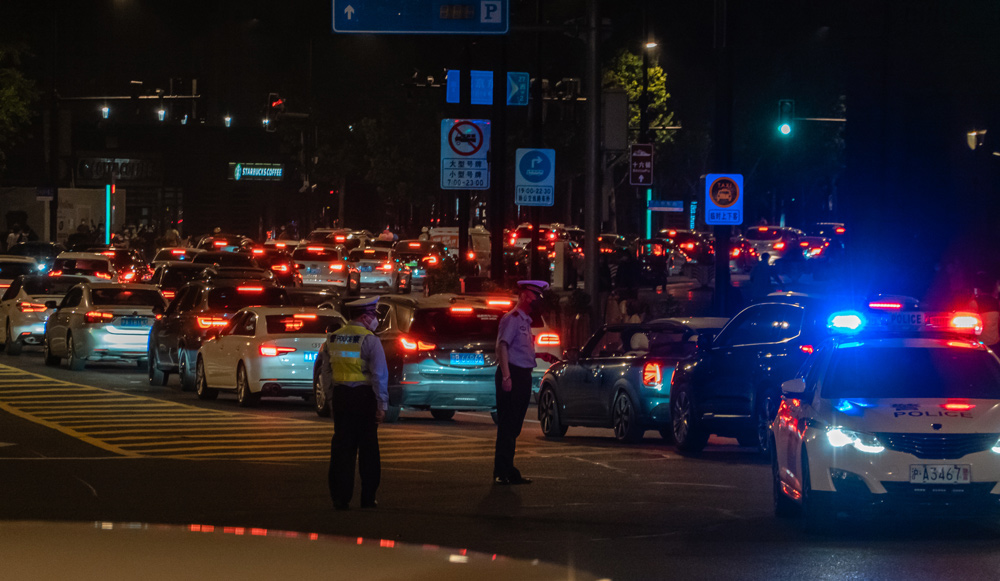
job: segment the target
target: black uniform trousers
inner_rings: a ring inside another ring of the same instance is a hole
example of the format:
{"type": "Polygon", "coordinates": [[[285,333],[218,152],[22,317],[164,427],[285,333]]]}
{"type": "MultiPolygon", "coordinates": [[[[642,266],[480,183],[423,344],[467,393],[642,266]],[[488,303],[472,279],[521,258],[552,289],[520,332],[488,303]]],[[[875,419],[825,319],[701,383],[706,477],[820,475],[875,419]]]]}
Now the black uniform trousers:
{"type": "Polygon", "coordinates": [[[333,503],[349,503],[353,495],[356,464],[360,473],[362,503],[374,501],[380,482],[381,469],[376,417],[377,401],[371,385],[348,386],[344,385],[333,385],[331,404],[335,430],[331,443],[331,455],[329,471],[329,487],[333,503]]]}
{"type": "Polygon", "coordinates": [[[493,477],[516,479],[522,475],[513,464],[517,439],[522,429],[524,419],[529,405],[531,393],[531,368],[509,365],[512,387],[511,391],[502,391],[502,373],[498,367],[495,377],[496,400],[498,417],[493,477]]]}

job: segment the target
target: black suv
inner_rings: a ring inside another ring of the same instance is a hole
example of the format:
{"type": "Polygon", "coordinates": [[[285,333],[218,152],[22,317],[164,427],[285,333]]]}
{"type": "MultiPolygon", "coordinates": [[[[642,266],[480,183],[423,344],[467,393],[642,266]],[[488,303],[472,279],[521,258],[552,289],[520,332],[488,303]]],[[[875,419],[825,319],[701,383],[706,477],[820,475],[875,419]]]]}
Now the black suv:
{"type": "Polygon", "coordinates": [[[183,391],[191,391],[195,385],[194,363],[197,352],[205,338],[213,329],[220,330],[228,324],[228,320],[241,308],[253,306],[282,306],[290,304],[285,289],[267,281],[242,282],[234,280],[196,281],[181,287],[161,318],[155,321],[151,330],[149,342],[148,373],[150,385],[165,385],[170,373],[177,371],[183,391]]]}
{"type": "Polygon", "coordinates": [[[780,386],[783,381],[793,378],[810,353],[828,337],[827,322],[832,312],[852,303],[844,299],[813,297],[792,293],[767,296],[767,301],[749,306],[734,317],[717,336],[699,335],[697,352],[689,359],[677,365],[671,380],[671,417],[675,445],[681,452],[696,453],[702,450],[711,434],[737,438],[741,445],[754,447],[763,452],[769,452],[769,426],[776,413],[781,395],[780,386]]]}

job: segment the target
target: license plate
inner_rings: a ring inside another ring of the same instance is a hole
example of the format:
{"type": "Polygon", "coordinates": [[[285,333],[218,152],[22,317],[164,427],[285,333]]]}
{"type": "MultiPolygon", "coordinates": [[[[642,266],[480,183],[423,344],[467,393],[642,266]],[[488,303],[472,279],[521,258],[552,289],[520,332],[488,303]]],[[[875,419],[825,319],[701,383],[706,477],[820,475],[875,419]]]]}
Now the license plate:
{"type": "Polygon", "coordinates": [[[910,465],[910,482],[914,484],[967,484],[971,482],[971,465],[939,465],[920,464],[916,465],[910,465]]]}
{"type": "Polygon", "coordinates": [[[371,272],[372,270],[372,266],[370,265],[360,265],[358,268],[360,272],[371,272]]]}
{"type": "Polygon", "coordinates": [[[450,361],[452,365],[467,366],[481,366],[485,364],[485,356],[481,353],[450,353],[450,361]]]}
{"type": "Polygon", "coordinates": [[[119,321],[118,326],[123,327],[137,328],[150,326],[149,318],[141,317],[122,317],[119,321]]]}
{"type": "Polygon", "coordinates": [[[308,352],[308,351],[304,353],[304,361],[307,362],[312,362],[316,361],[318,353],[319,352],[308,352]]]}
{"type": "Polygon", "coordinates": [[[311,266],[306,268],[306,272],[310,274],[318,274],[319,272],[319,268],[317,267],[311,267],[311,266]]]}

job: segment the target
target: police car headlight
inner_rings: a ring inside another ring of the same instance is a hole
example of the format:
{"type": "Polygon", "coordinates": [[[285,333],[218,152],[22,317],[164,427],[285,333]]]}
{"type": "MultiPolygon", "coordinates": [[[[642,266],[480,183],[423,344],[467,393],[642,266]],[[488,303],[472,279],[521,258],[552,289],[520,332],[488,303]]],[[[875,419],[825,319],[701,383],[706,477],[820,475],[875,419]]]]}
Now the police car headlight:
{"type": "Polygon", "coordinates": [[[826,434],[828,442],[834,447],[838,448],[851,445],[856,449],[862,452],[871,453],[881,453],[885,448],[873,434],[864,433],[839,427],[832,427],[827,430],[826,434]]]}
{"type": "Polygon", "coordinates": [[[999,440],[992,446],[991,451],[995,453],[1000,454],[1000,440],[999,440]]]}

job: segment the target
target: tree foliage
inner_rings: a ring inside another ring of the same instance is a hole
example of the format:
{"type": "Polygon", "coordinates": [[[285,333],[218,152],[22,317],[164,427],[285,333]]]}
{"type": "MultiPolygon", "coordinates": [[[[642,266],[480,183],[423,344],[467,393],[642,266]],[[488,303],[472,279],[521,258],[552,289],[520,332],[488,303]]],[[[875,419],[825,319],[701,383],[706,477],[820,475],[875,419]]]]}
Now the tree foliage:
{"type": "MultiPolygon", "coordinates": [[[[636,131],[629,134],[638,137],[641,113],[640,106],[644,88],[643,71],[643,59],[640,55],[624,50],[616,54],[607,65],[603,74],[603,85],[605,89],[624,89],[628,97],[630,114],[629,128],[636,131]]],[[[650,127],[662,127],[671,126],[674,121],[674,113],[668,109],[667,103],[670,97],[666,89],[666,72],[654,63],[650,63],[647,75],[646,92],[648,104],[647,109],[647,117],[650,127]]],[[[663,130],[651,130],[650,135],[654,144],[661,145],[673,141],[672,132],[663,130]]]]}
{"type": "Polygon", "coordinates": [[[31,118],[34,104],[37,99],[35,83],[23,75],[19,68],[21,55],[26,51],[23,46],[0,41],[0,171],[5,167],[6,153],[21,137],[31,118]]]}

